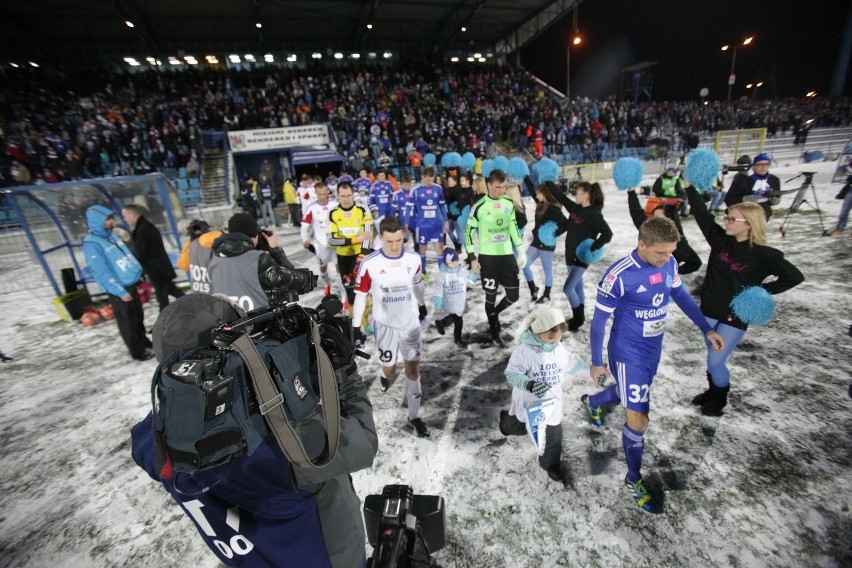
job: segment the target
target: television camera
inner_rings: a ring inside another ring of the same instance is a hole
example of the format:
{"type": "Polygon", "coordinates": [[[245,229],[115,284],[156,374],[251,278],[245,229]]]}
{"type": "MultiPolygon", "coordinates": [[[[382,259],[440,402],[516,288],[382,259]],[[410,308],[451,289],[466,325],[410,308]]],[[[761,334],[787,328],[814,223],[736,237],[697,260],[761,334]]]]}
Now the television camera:
{"type": "Polygon", "coordinates": [[[365,498],[364,509],[364,517],[369,543],[375,549],[367,564],[367,568],[412,568],[416,566],[428,566],[434,568],[441,568],[430,555],[445,546],[445,517],[444,500],[441,496],[415,495],[409,485],[385,485],[381,495],[369,495],[365,498]]]}

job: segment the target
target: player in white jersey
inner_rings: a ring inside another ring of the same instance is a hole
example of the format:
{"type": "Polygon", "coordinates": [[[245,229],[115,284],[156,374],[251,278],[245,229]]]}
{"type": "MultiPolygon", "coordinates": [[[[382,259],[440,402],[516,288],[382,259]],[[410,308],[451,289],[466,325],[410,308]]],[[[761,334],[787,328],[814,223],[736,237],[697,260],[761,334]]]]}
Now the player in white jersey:
{"type": "Polygon", "coordinates": [[[328,242],[329,222],[329,213],[338,206],[337,202],[330,199],[330,191],[322,181],[315,186],[317,200],[305,212],[302,219],[300,232],[304,249],[313,250],[319,263],[320,277],[325,284],[325,296],[329,295],[332,287],[332,277],[335,281],[334,286],[340,295],[341,300],[345,300],[346,293],[342,280],[336,267],[337,256],[335,247],[330,246],[328,242]],[[330,265],[335,267],[335,272],[333,276],[328,269],[330,265]]]}
{"type": "MultiPolygon", "coordinates": [[[[409,418],[408,422],[420,437],[429,437],[429,431],[419,415],[421,396],[420,363],[422,344],[420,320],[425,319],[424,289],[419,255],[403,247],[403,227],[397,217],[387,217],[380,223],[379,232],[383,243],[381,249],[365,257],[361,263],[356,284],[353,317],[354,324],[359,325],[366,306],[367,294],[372,297],[372,314],[378,356],[381,366],[380,381],[383,392],[389,388],[397,376],[397,351],[403,358],[409,418]]],[[[359,327],[354,327],[356,341],[364,337],[359,327]]]]}

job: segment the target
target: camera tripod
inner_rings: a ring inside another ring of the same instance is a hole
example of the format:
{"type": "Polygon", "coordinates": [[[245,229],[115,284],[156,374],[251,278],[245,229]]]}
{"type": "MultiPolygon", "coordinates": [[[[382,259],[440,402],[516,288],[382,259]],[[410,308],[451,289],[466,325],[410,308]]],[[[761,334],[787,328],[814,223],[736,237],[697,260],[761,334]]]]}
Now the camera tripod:
{"type": "Polygon", "coordinates": [[[779,229],[783,239],[786,235],[786,228],[793,215],[798,212],[801,206],[806,204],[812,209],[816,210],[819,216],[820,223],[823,237],[827,234],[823,220],[822,212],[819,206],[815,187],[813,183],[813,177],[816,172],[803,172],[784,182],[787,183],[803,176],[805,177],[800,187],[796,189],[783,191],[779,192],[778,196],[788,193],[796,192],[796,194],[785,218],[779,229]],[[807,201],[807,194],[809,188],[813,199],[813,205],[807,201]]]}

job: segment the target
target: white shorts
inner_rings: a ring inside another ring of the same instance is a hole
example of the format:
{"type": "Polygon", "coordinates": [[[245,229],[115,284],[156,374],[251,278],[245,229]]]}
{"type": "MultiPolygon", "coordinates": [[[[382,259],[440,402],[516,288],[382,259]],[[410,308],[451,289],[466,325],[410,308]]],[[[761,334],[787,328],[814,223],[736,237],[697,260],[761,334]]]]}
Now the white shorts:
{"type": "Polygon", "coordinates": [[[403,361],[419,361],[421,357],[422,345],[421,329],[418,324],[408,329],[399,329],[386,326],[375,322],[375,339],[378,359],[381,366],[387,367],[395,365],[397,360],[397,352],[401,353],[403,361]]]}
{"type": "Polygon", "coordinates": [[[315,250],[315,255],[319,262],[320,266],[336,265],[337,258],[336,247],[325,247],[316,243],[314,244],[315,250]]]}

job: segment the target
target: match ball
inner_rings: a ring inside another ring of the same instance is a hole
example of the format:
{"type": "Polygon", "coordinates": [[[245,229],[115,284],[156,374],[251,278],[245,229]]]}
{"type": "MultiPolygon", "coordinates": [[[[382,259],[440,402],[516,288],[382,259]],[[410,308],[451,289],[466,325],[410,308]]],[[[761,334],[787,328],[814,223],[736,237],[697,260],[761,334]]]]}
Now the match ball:
{"type": "Polygon", "coordinates": [[[85,312],[80,318],[80,323],[84,325],[89,327],[97,325],[100,320],[99,316],[92,312],[85,312]]]}
{"type": "Polygon", "coordinates": [[[98,313],[104,320],[109,321],[115,319],[113,308],[109,305],[106,305],[98,309],[98,313]]]}

